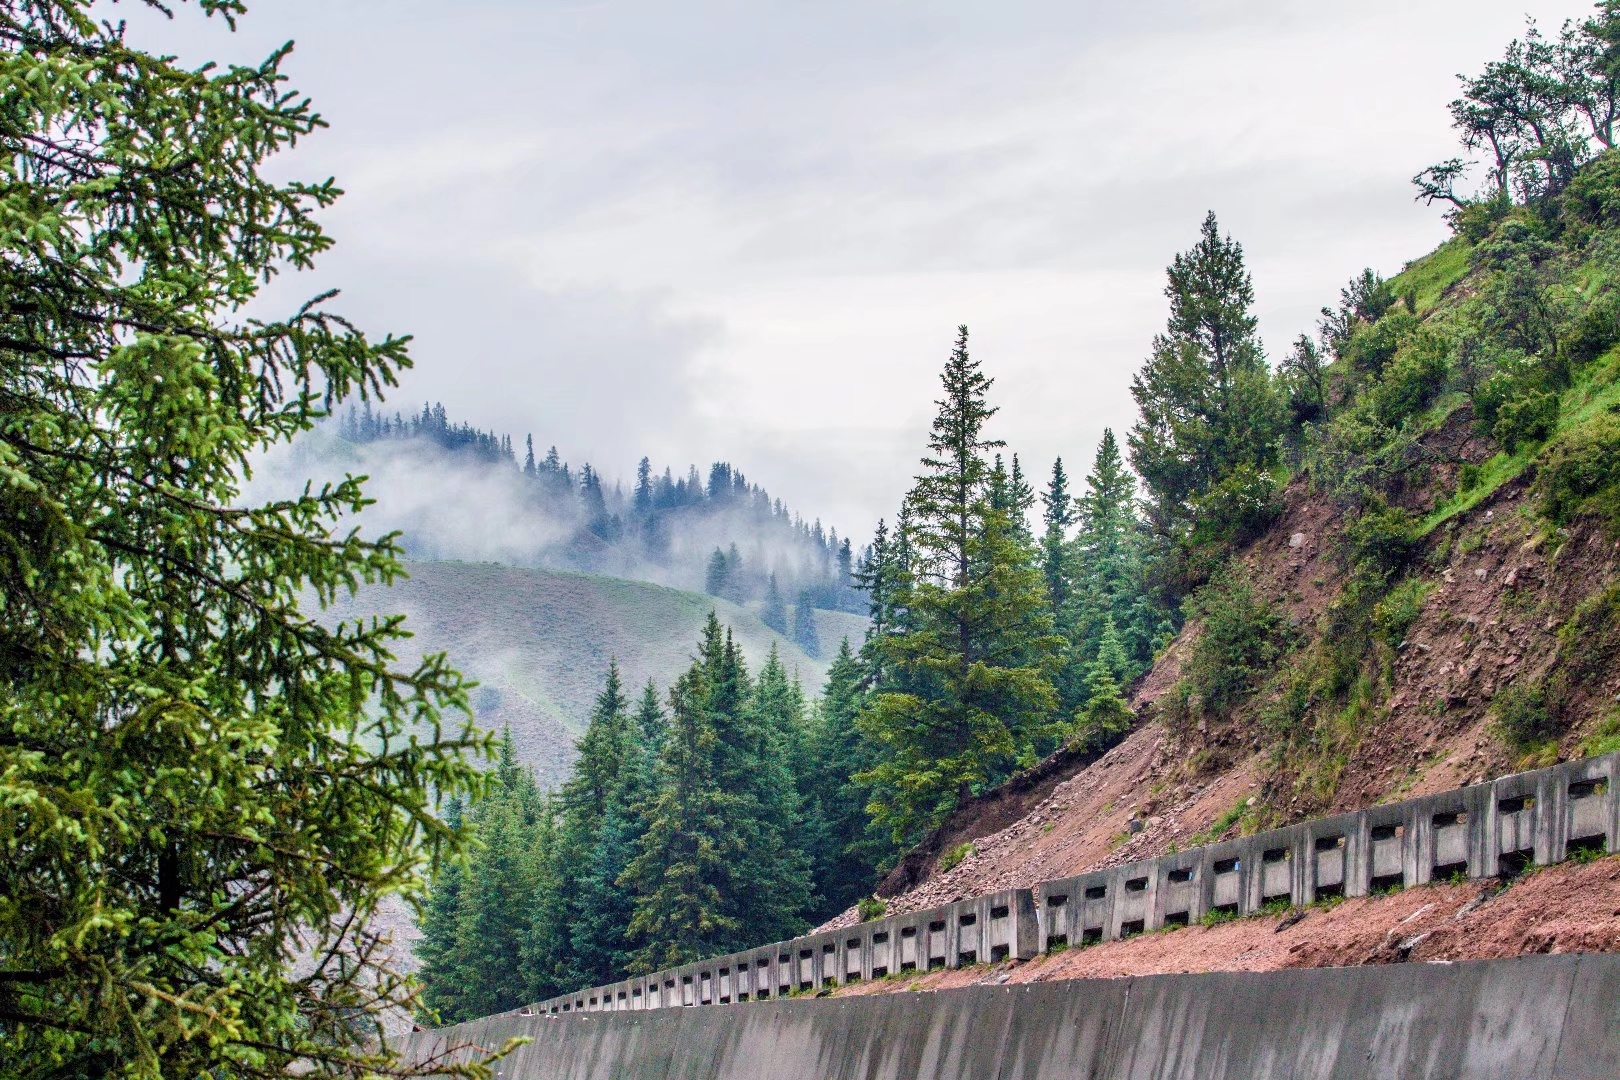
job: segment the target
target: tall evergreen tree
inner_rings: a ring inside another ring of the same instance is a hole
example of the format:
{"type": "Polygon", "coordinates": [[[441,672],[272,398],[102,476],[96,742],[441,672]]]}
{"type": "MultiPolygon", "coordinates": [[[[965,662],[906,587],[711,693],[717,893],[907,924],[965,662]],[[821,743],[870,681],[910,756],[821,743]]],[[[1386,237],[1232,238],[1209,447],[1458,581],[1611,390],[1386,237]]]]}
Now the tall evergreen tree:
{"type": "Polygon", "coordinates": [[[1186,541],[1204,498],[1237,469],[1252,477],[1273,463],[1276,439],[1282,429],[1282,409],[1256,333],[1257,320],[1251,310],[1255,296],[1240,244],[1221,234],[1213,211],[1203,222],[1200,239],[1192,249],[1175,257],[1167,272],[1170,313],[1165,332],[1154,338],[1152,353],[1131,385],[1141,416],[1129,435],[1131,460],[1148,491],[1151,525],[1160,536],[1173,541],[1186,541]]]}
{"type": "Polygon", "coordinates": [[[1038,743],[1050,734],[1057,701],[1049,676],[1062,640],[1054,635],[1036,555],[1007,510],[993,498],[992,467],[986,453],[1002,444],[987,438],[982,428],[994,412],[985,399],[991,383],[967,351],[967,329],[963,326],[942,375],[943,393],[920,474],[905,502],[912,530],[914,580],[904,601],[912,624],[907,632],[874,639],[890,672],[888,682],[861,717],[862,730],[886,746],[887,756],[861,777],[875,789],[871,810],[899,841],[918,836],[966,797],[1032,758],[1038,743]]]}
{"type": "Polygon", "coordinates": [[[1049,609],[1057,626],[1062,626],[1072,590],[1072,563],[1067,535],[1075,522],[1074,500],[1069,490],[1069,481],[1060,456],[1054,460],[1051,476],[1042,495],[1044,529],[1041,542],[1042,569],[1046,584],[1049,609]]]}
{"type": "Polygon", "coordinates": [[[766,595],[760,615],[761,621],[768,627],[785,636],[788,632],[787,609],[778,587],[776,574],[772,572],[768,578],[766,595]]]}
{"type": "Polygon", "coordinates": [[[873,889],[879,867],[894,855],[894,846],[887,832],[873,827],[866,809],[873,795],[870,786],[857,778],[877,764],[881,750],[862,734],[856,723],[866,700],[865,673],[847,638],[843,639],[830,667],[820,700],[816,702],[809,743],[799,778],[813,878],[818,895],[811,921],[823,921],[846,909],[873,889]]]}
{"type": "Polygon", "coordinates": [[[716,954],[737,935],[738,922],[725,911],[725,894],[731,891],[733,867],[744,847],[729,825],[735,820],[740,797],[723,789],[717,766],[722,750],[712,711],[713,675],[719,664],[719,624],[712,614],[705,630],[704,651],[671,688],[669,728],[659,766],[660,791],[647,809],[647,828],[637,852],[619,881],[638,896],[629,930],[636,947],[631,963],[634,971],[650,972],[716,954]]]}
{"type": "Polygon", "coordinates": [[[794,606],[793,614],[792,637],[795,643],[810,657],[819,658],[821,654],[821,647],[815,619],[811,590],[803,589],[799,593],[794,606]]]}

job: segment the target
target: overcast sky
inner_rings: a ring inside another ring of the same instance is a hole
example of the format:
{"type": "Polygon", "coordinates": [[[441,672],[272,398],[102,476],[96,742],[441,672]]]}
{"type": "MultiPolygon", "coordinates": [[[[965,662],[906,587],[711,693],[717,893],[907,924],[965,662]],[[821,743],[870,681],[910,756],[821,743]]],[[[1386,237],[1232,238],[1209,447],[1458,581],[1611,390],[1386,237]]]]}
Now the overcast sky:
{"type": "Polygon", "coordinates": [[[441,399],[454,417],[558,446],[564,457],[627,478],[643,453],[663,465],[727,458],[798,510],[864,537],[878,515],[891,516],[920,452],[955,325],[969,324],[974,351],[995,379],[996,432],[1042,478],[1056,453],[1082,473],[1104,427],[1131,424],[1129,381],[1164,319],[1163,269],[1211,209],[1248,251],[1263,336],[1274,360],[1363,265],[1389,275],[1445,237],[1440,211],[1413,203],[1409,177],[1456,150],[1446,111],[1459,71],[1474,72],[1520,30],[1527,10],[1550,28],[1589,7],[1524,0],[1373,0],[1329,5],[1296,0],[913,3],[780,0],[651,2],[281,0],[254,4],[235,35],[187,9],[170,25],[131,10],[136,41],[193,59],[255,60],[289,37],[298,43],[287,69],[332,125],[277,168],[337,180],[348,194],[325,218],[338,244],[316,272],[289,281],[300,294],[340,285],[343,308],[370,330],[414,333],[416,366],[390,405],[441,399]]]}

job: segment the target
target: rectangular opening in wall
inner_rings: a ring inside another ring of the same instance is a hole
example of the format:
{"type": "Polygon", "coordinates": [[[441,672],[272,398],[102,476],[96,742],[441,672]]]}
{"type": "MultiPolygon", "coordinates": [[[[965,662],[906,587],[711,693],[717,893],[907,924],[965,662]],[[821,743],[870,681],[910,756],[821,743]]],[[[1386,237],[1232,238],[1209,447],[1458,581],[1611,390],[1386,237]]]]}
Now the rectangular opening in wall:
{"type": "Polygon", "coordinates": [[[1004,960],[1010,955],[1010,948],[1006,945],[996,945],[991,948],[990,959],[992,963],[1004,960]]]}
{"type": "Polygon", "coordinates": [[[1370,882],[1370,891],[1375,893],[1399,890],[1404,887],[1404,876],[1400,873],[1373,877],[1370,882]]]}
{"type": "Polygon", "coordinates": [[[1433,829],[1439,829],[1463,825],[1467,823],[1467,811],[1454,811],[1433,815],[1432,820],[1433,829]]]}
{"type": "Polygon", "coordinates": [[[1497,805],[1498,813],[1506,815],[1518,813],[1535,808],[1535,796],[1517,796],[1500,800],[1497,805]]]}
{"type": "Polygon", "coordinates": [[[1090,944],[1100,942],[1103,936],[1103,927],[1090,927],[1083,929],[1081,937],[1082,944],[1090,944]]]}
{"type": "Polygon", "coordinates": [[[836,985],[836,980],[835,976],[829,975],[823,978],[822,983],[823,987],[832,987],[836,985]]]}
{"type": "Polygon", "coordinates": [[[1009,908],[1005,906],[998,906],[991,909],[990,914],[990,918],[994,920],[998,920],[1006,918],[1009,913],[1009,908]]]}
{"type": "Polygon", "coordinates": [[[564,1004],[562,1007],[562,1012],[569,1012],[571,1008],[569,1004],[564,1004]]]}
{"type": "Polygon", "coordinates": [[[1148,885],[1148,877],[1140,877],[1127,880],[1125,884],[1125,890],[1128,892],[1142,892],[1146,890],[1148,885]]]}
{"type": "Polygon", "coordinates": [[[1121,937],[1128,937],[1145,932],[1145,920],[1138,919],[1121,923],[1121,937]]]}
{"type": "Polygon", "coordinates": [[[903,927],[900,932],[902,939],[910,939],[915,938],[917,931],[917,927],[903,927]]]}
{"type": "Polygon", "coordinates": [[[798,988],[801,992],[812,990],[814,985],[811,981],[805,980],[798,983],[798,988]]]}
{"type": "Polygon", "coordinates": [[[873,933],[871,941],[874,945],[883,944],[889,942],[889,934],[886,932],[873,933]]]}
{"type": "Polygon", "coordinates": [[[771,995],[771,989],[767,986],[761,986],[757,992],[757,1000],[764,1000],[769,999],[771,995]]]}
{"type": "Polygon", "coordinates": [[[915,961],[903,961],[900,966],[900,972],[906,972],[915,970],[917,965],[915,961]]]}
{"type": "Polygon", "coordinates": [[[617,995],[618,1000],[626,1000],[627,996],[626,992],[620,991],[617,995]]]}
{"type": "Polygon", "coordinates": [[[933,921],[928,924],[928,929],[930,933],[943,932],[945,929],[945,923],[942,919],[938,921],[933,921]]]}
{"type": "Polygon", "coordinates": [[[1607,791],[1608,783],[1606,779],[1596,779],[1571,783],[1568,790],[1569,800],[1575,801],[1602,795],[1607,791]]]}
{"type": "Polygon", "coordinates": [[[1287,848],[1275,848],[1265,850],[1262,855],[1262,862],[1266,864],[1276,864],[1290,859],[1290,850],[1287,848]]]}
{"type": "Polygon", "coordinates": [[[1190,882],[1193,876],[1193,871],[1189,867],[1170,870],[1167,876],[1169,882],[1173,884],[1182,884],[1190,882]]]}
{"type": "Polygon", "coordinates": [[[1107,886],[1093,886],[1086,889],[1084,895],[1085,899],[1089,901],[1104,899],[1107,893],[1107,886]]]}
{"type": "Polygon", "coordinates": [[[690,985],[693,980],[691,976],[683,976],[681,980],[684,985],[690,985]]]}
{"type": "Polygon", "coordinates": [[[675,984],[673,980],[669,980],[664,983],[665,990],[673,990],[675,984]]]}
{"type": "Polygon", "coordinates": [[[1315,890],[1314,896],[1317,901],[1323,901],[1328,899],[1344,897],[1344,889],[1342,884],[1334,884],[1332,885],[1318,886],[1315,890]]]}
{"type": "Polygon", "coordinates": [[[633,989],[632,996],[638,998],[642,996],[642,989],[638,987],[633,989]]]}
{"type": "Polygon", "coordinates": [[[968,966],[977,963],[977,954],[976,950],[967,950],[959,952],[958,957],[959,966],[968,966]]]}
{"type": "Polygon", "coordinates": [[[598,999],[595,997],[591,997],[589,1000],[589,1006],[594,1009],[598,1003],[598,999]]]}
{"type": "Polygon", "coordinates": [[[938,957],[932,956],[928,958],[927,966],[928,970],[932,970],[944,967],[946,962],[944,957],[938,957]]]}
{"type": "Polygon", "coordinates": [[[1067,901],[1067,894],[1050,895],[1046,899],[1046,904],[1048,908],[1056,908],[1064,906],[1067,901]]]}
{"type": "Polygon", "coordinates": [[[1399,838],[1403,835],[1404,829],[1402,825],[1396,824],[1373,827],[1370,832],[1370,839],[1374,842],[1383,842],[1399,838]]]}
{"type": "Polygon", "coordinates": [[[822,950],[823,954],[832,954],[836,952],[836,943],[828,943],[823,946],[822,950]]]}
{"type": "Polygon", "coordinates": [[[1602,855],[1605,851],[1605,837],[1601,834],[1572,839],[1566,846],[1567,856],[1584,855],[1602,855]]]}
{"type": "Polygon", "coordinates": [[[873,967],[872,974],[873,979],[880,979],[886,977],[889,972],[887,966],[880,966],[873,967]]]}
{"type": "Polygon", "coordinates": [[[730,1003],[731,999],[728,995],[722,995],[719,999],[719,1003],[723,1004],[730,1003]]]}
{"type": "Polygon", "coordinates": [[[862,946],[862,942],[860,938],[851,938],[846,941],[846,949],[851,950],[859,950],[862,946]]]}
{"type": "Polygon", "coordinates": [[[723,977],[730,974],[730,968],[719,968],[718,974],[723,977]]]}
{"type": "Polygon", "coordinates": [[[1317,852],[1325,852],[1337,850],[1345,846],[1345,837],[1340,835],[1315,838],[1314,847],[1317,852]]]}
{"type": "Polygon", "coordinates": [[[750,997],[749,992],[739,992],[737,996],[738,1002],[740,1003],[749,1001],[750,997]]]}
{"type": "Polygon", "coordinates": [[[1212,869],[1216,875],[1224,875],[1237,872],[1240,866],[1240,860],[1236,858],[1228,858],[1230,859],[1219,860],[1214,863],[1212,869]]]}
{"type": "Polygon", "coordinates": [[[1455,877],[1466,877],[1468,868],[1466,862],[1434,865],[1430,878],[1435,881],[1445,881],[1455,877]]]}
{"type": "Polygon", "coordinates": [[[1223,916],[1237,916],[1240,912],[1238,903],[1228,903],[1230,904],[1216,905],[1211,909],[1214,913],[1223,916]]]}
{"type": "Polygon", "coordinates": [[[959,926],[970,926],[976,924],[976,914],[965,914],[959,917],[959,926]]]}
{"type": "Polygon", "coordinates": [[[1501,854],[1499,861],[1499,876],[1506,878],[1517,877],[1532,865],[1534,861],[1534,850],[1520,850],[1501,854]]]}
{"type": "Polygon", "coordinates": [[[1068,945],[1068,937],[1066,933],[1059,933],[1047,935],[1046,948],[1049,951],[1064,946],[1068,945]]]}
{"type": "Polygon", "coordinates": [[[1164,926],[1169,927],[1184,927],[1190,924],[1190,913],[1187,911],[1179,911],[1181,912],[1170,913],[1165,916],[1164,922],[1164,926]]]}

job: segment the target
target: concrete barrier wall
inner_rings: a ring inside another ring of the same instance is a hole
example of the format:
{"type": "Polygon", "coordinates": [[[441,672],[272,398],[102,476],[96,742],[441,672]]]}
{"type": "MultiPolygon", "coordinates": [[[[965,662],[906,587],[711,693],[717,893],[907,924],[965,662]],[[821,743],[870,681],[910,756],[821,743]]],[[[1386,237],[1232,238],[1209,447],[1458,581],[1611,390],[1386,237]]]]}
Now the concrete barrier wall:
{"type": "Polygon", "coordinates": [[[401,1048],[412,1061],[461,1060],[520,1036],[533,1039],[499,1064],[501,1080],[1070,1080],[1326,1080],[1393,1076],[1409,1080],[1587,1080],[1620,1077],[1620,955],[1581,955],[1478,962],[1084,980],[847,998],[774,1000],[731,1008],[571,1014],[506,1013],[442,1031],[414,1033],[401,1048]]]}
{"type": "Polygon", "coordinates": [[[843,930],[806,936],[540,1002],[529,1011],[549,1013],[628,1011],[764,1000],[909,971],[1033,957],[1053,947],[1114,939],[1181,923],[1196,922],[1214,910],[1247,915],[1275,902],[1301,906],[1332,895],[1357,896],[1456,876],[1489,877],[1527,865],[1547,865],[1563,861],[1573,847],[1620,852],[1620,752],[1510,776],[1450,792],[1388,804],[1021,889],[1006,890],[926,911],[888,917],[843,930]]]}

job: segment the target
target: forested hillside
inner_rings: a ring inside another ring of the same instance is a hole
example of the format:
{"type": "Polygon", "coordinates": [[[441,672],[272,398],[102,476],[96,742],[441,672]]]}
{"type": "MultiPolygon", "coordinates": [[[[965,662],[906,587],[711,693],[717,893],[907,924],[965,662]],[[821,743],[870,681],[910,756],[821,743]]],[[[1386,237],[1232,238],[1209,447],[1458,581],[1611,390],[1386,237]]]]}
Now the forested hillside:
{"type": "MultiPolygon", "coordinates": [[[[872,617],[865,644],[835,664],[814,717],[822,749],[787,753],[797,803],[732,803],[683,777],[730,774],[710,757],[746,708],[712,633],[699,663],[666,695],[674,726],[645,750],[656,794],[620,795],[643,831],[617,864],[625,917],[612,925],[616,963],[592,969],[598,981],[748,944],[734,920],[746,843],[704,842],[715,822],[817,838],[796,847],[808,860],[780,862],[771,930],[800,924],[894,875],[840,921],[1034,880],[1527,764],[1620,746],[1620,561],[1620,151],[1611,149],[1620,99],[1620,2],[1549,40],[1532,30],[1465,86],[1451,111],[1468,154],[1420,173],[1419,198],[1444,208],[1455,236],[1389,280],[1363,270],[1282,357],[1268,358],[1256,330],[1255,287],[1241,247],[1211,213],[1166,271],[1167,320],[1131,386],[1139,414],[1122,442],[1105,433],[1079,483],[1058,460],[1038,496],[1019,456],[995,436],[994,384],[961,327],[942,373],[938,409],[913,487],[878,531],[857,575],[872,617]]],[[[568,819],[567,801],[536,816],[542,831],[568,819]]],[[[599,853],[622,834],[603,824],[590,834],[599,853]]]]}
{"type": "Polygon", "coordinates": [[[258,487],[268,491],[295,490],[309,478],[355,473],[368,475],[368,492],[377,500],[356,518],[372,530],[400,530],[404,548],[416,559],[500,562],[516,566],[586,571],[700,591],[736,604],[760,606],[763,619],[781,634],[796,635],[807,653],[821,651],[811,625],[790,622],[790,609],[866,612],[853,578],[863,547],[817,519],[807,521],[727,462],[714,462],[702,475],[694,465],[677,474],[641,458],[633,480],[614,479],[587,463],[571,466],[555,446],[539,452],[530,436],[516,448],[511,437],[453,422],[442,404],[428,404],[412,415],[386,414],[363,403],[352,406],[266,463],[258,487]]]}
{"type": "Polygon", "coordinates": [[[611,659],[618,662],[626,685],[637,690],[650,679],[665,687],[686,668],[708,613],[714,609],[733,631],[743,656],[757,668],[775,647],[787,672],[818,688],[838,645],[846,637],[857,644],[864,638],[863,616],[816,610],[806,615],[828,648],[826,658],[811,657],[789,639],[764,625],[753,611],[713,597],[641,582],[584,573],[468,563],[411,561],[407,576],[386,589],[366,589],[335,604],[330,613],[342,619],[403,612],[413,636],[399,651],[407,658],[446,651],[467,677],[479,681],[470,699],[480,725],[497,733],[509,730],[517,761],[534,768],[539,785],[549,789],[565,780],[576,740],[584,731],[611,659]]]}

